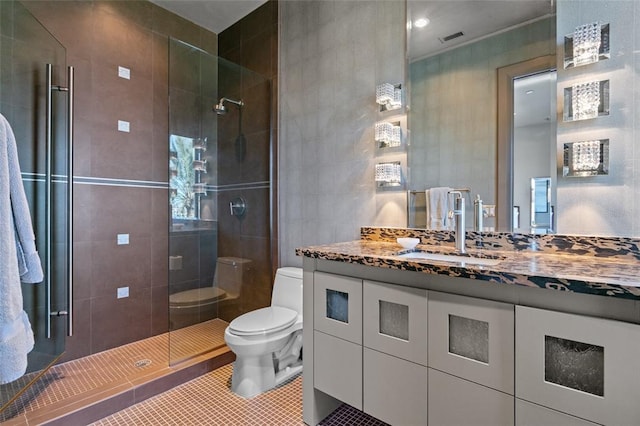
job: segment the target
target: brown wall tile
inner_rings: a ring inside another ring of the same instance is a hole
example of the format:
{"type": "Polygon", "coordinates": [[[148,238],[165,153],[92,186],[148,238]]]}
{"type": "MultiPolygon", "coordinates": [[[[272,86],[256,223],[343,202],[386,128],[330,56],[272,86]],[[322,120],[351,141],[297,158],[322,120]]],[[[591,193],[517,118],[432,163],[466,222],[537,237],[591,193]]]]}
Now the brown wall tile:
{"type": "Polygon", "coordinates": [[[91,312],[92,353],[98,352],[145,338],[151,336],[151,287],[140,289],[132,288],[128,298],[116,299],[115,294],[110,296],[98,297],[91,299],[91,312]]]}
{"type": "Polygon", "coordinates": [[[136,238],[132,237],[129,244],[117,246],[115,241],[97,241],[92,243],[92,268],[91,297],[109,297],[116,298],[116,289],[120,287],[129,287],[130,292],[151,287],[151,259],[149,254],[151,250],[151,241],[149,237],[136,238]]]}
{"type": "MultiPolygon", "coordinates": [[[[115,2],[111,1],[61,2],[29,1],[26,6],[66,46],[69,64],[76,66],[76,138],[75,159],[76,175],[103,178],[167,181],[169,128],[179,134],[199,136],[198,131],[210,136],[212,152],[207,154],[214,160],[227,149],[235,156],[233,142],[218,153],[215,140],[218,124],[227,126],[233,141],[237,135],[237,120],[231,115],[219,121],[210,109],[217,96],[242,97],[239,75],[233,75],[220,94],[213,91],[226,76],[213,75],[204,84],[208,97],[174,94],[171,107],[186,114],[176,114],[176,122],[169,123],[168,82],[169,36],[217,53],[218,36],[168,12],[151,3],[140,1],[115,2]],[[131,80],[125,80],[117,76],[117,65],[131,68],[131,80]],[[117,132],[117,119],[130,121],[131,133],[117,132]],[[202,129],[194,126],[193,116],[206,123],[202,129]]],[[[76,184],[74,216],[76,307],[76,336],[67,339],[67,360],[166,331],[168,310],[168,192],[164,189],[140,188],[76,184]],[[116,300],[116,288],[125,285],[130,287],[130,298],[116,300]],[[117,246],[117,233],[130,233],[130,245],[117,246]]],[[[242,60],[241,38],[252,41],[246,50],[246,61],[270,74],[277,57],[273,18],[277,16],[277,3],[271,2],[235,28],[237,37],[230,39],[231,50],[237,47],[236,63],[242,60]],[[267,47],[270,57],[257,50],[267,47]],[[257,38],[263,34],[268,42],[257,38]]],[[[249,117],[253,108],[261,109],[266,101],[263,97],[252,98],[247,92],[246,124],[247,144],[255,144],[245,160],[246,175],[239,166],[235,182],[256,177],[265,180],[269,166],[268,138],[263,134],[268,128],[268,117],[249,117]]],[[[256,192],[264,206],[253,210],[258,214],[242,224],[232,224],[228,232],[262,241],[268,228],[269,199],[256,192]]],[[[211,285],[218,247],[204,237],[197,243],[200,259],[199,274],[191,285],[211,285]]],[[[237,237],[228,236],[229,251],[220,255],[255,256],[250,243],[237,244],[237,237]]],[[[271,278],[259,286],[261,296],[245,305],[264,304],[271,278]]],[[[261,242],[259,251],[264,258],[256,269],[266,276],[264,263],[269,261],[269,247],[261,242]]],[[[217,184],[217,173],[212,173],[212,183],[217,184]]]]}

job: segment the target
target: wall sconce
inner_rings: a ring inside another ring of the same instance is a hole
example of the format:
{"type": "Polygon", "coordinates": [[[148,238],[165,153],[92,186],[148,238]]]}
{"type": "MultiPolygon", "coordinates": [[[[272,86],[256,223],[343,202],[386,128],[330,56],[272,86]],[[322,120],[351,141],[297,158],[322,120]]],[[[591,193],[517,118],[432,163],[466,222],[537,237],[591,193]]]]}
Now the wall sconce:
{"type": "Polygon", "coordinates": [[[609,139],[595,140],[565,143],[564,148],[563,176],[568,177],[579,177],[603,175],[608,175],[609,169],[609,139]]]}
{"type": "Polygon", "coordinates": [[[382,83],[376,87],[376,103],[380,105],[380,111],[384,111],[393,110],[401,108],[402,104],[402,88],[400,84],[396,85],[388,83],[382,83]]]}
{"type": "Polygon", "coordinates": [[[197,171],[204,173],[207,173],[207,160],[194,160],[192,164],[193,164],[193,168],[196,172],[197,171]]]}
{"type": "Polygon", "coordinates": [[[376,142],[378,142],[380,148],[392,147],[396,147],[401,145],[402,138],[401,135],[401,129],[400,122],[391,123],[389,122],[377,122],[375,125],[375,134],[374,138],[376,142]]]}
{"type": "Polygon", "coordinates": [[[591,64],[610,57],[609,34],[609,24],[599,24],[597,21],[592,23],[581,25],[575,28],[574,34],[565,36],[564,43],[564,68],[574,67],[591,64]]]}
{"type": "Polygon", "coordinates": [[[379,163],[375,165],[375,181],[379,187],[383,187],[400,186],[402,183],[402,174],[401,163],[398,161],[393,162],[379,163]]]}
{"type": "Polygon", "coordinates": [[[605,115],[609,115],[609,79],[602,81],[595,81],[576,85],[564,89],[564,106],[563,121],[574,121],[594,118],[605,115]]]}

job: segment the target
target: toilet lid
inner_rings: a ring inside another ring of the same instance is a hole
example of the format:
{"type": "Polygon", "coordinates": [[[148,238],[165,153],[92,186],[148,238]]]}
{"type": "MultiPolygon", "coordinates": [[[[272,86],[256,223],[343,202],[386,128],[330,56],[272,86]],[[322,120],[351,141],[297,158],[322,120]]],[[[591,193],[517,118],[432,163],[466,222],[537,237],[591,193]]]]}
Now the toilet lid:
{"type": "Polygon", "coordinates": [[[262,334],[272,332],[276,332],[284,329],[295,323],[298,313],[291,309],[276,306],[272,306],[245,313],[232,321],[229,326],[231,332],[238,335],[249,335],[262,334]]]}
{"type": "Polygon", "coordinates": [[[203,288],[188,290],[173,294],[169,296],[170,305],[175,306],[187,306],[199,304],[204,304],[212,302],[222,298],[226,295],[225,291],[220,289],[219,287],[206,287],[203,288]]]}

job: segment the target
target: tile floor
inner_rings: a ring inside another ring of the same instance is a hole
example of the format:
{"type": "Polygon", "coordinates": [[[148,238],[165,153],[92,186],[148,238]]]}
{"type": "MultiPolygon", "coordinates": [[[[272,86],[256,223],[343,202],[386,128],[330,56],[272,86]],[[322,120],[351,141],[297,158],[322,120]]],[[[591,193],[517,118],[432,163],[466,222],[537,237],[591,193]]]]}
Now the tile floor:
{"type": "MultiPolygon", "coordinates": [[[[277,388],[251,399],[244,399],[230,392],[232,365],[227,365],[159,395],[121,411],[92,424],[91,426],[155,425],[222,425],[226,426],[243,425],[304,425],[302,418],[302,376],[298,375],[277,388]]],[[[322,426],[354,426],[358,425],[377,426],[384,426],[384,423],[347,405],[342,405],[322,422],[322,426]]]]}
{"type": "MultiPolygon", "coordinates": [[[[68,400],[126,382],[133,380],[137,377],[166,369],[169,353],[172,360],[179,360],[224,346],[224,330],[228,323],[217,318],[197,325],[156,336],[109,350],[54,366],[48,371],[4,411],[0,412],[0,424],[4,421],[55,405],[59,406],[68,400]]],[[[4,395],[14,395],[16,390],[23,387],[33,379],[36,373],[32,373],[14,382],[0,387],[0,402],[6,402],[4,395]]]]}
{"type": "MultiPolygon", "coordinates": [[[[133,380],[139,374],[152,374],[154,369],[166,368],[168,351],[171,346],[171,359],[184,358],[188,354],[201,353],[205,346],[224,346],[224,329],[227,323],[218,319],[179,330],[171,338],[167,333],[87,357],[54,366],[33,386],[4,411],[0,413],[0,424],[7,420],[14,424],[29,424],[29,415],[63,405],[85,393],[97,392],[104,388],[133,380]]],[[[100,426],[128,425],[302,425],[302,375],[295,377],[277,388],[249,400],[237,396],[230,391],[232,365],[226,365],[93,423],[100,426]]],[[[323,426],[354,426],[358,425],[383,426],[384,423],[344,404],[322,422],[323,426]]]]}

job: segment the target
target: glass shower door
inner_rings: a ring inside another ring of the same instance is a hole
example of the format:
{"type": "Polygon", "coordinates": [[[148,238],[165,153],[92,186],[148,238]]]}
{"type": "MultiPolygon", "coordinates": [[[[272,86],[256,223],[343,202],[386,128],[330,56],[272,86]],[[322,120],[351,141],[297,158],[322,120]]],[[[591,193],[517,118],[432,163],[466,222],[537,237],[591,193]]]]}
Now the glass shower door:
{"type": "MultiPolygon", "coordinates": [[[[26,374],[17,380],[0,386],[0,421],[10,417],[12,410],[5,410],[12,401],[37,381],[48,368],[59,359],[64,350],[67,331],[67,305],[69,277],[69,205],[68,161],[70,153],[67,144],[67,104],[69,96],[62,89],[50,91],[47,86],[47,64],[51,64],[53,84],[64,84],[66,71],[66,50],[18,1],[0,1],[0,111],[10,123],[16,138],[23,184],[29,205],[38,250],[43,266],[45,277],[43,282],[35,284],[21,284],[23,307],[29,318],[34,334],[35,346],[29,354],[26,374]],[[50,145],[47,136],[47,92],[51,93],[51,121],[50,145]],[[47,155],[47,144],[52,148],[47,155]]],[[[5,263],[11,259],[0,259],[5,263]]]]}
{"type": "Polygon", "coordinates": [[[270,246],[271,194],[271,83],[268,78],[234,63],[176,39],[169,39],[169,198],[171,213],[169,235],[169,357],[171,365],[194,356],[224,346],[224,331],[229,322],[241,314],[270,304],[272,279],[270,246]]]}

